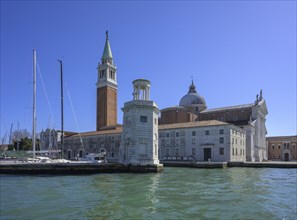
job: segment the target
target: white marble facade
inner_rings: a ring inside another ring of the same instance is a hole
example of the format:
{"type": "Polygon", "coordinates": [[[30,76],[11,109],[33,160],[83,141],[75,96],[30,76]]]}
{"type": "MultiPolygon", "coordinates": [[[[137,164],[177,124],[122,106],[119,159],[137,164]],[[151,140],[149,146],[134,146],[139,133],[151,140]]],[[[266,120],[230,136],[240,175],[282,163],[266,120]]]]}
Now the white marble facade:
{"type": "Polygon", "coordinates": [[[135,164],[159,164],[158,153],[158,117],[159,111],[157,105],[153,101],[149,100],[150,88],[150,81],[142,79],[137,80],[133,81],[134,90],[133,95],[133,100],[125,103],[122,109],[123,113],[123,127],[120,150],[120,162],[124,163],[135,164]]]}
{"type": "Polygon", "coordinates": [[[246,153],[245,132],[240,128],[231,124],[226,123],[215,120],[210,121],[179,123],[181,124],[159,125],[159,134],[160,156],[160,160],[182,160],[186,161],[188,160],[197,161],[228,162],[235,161],[244,162],[246,153]]]}

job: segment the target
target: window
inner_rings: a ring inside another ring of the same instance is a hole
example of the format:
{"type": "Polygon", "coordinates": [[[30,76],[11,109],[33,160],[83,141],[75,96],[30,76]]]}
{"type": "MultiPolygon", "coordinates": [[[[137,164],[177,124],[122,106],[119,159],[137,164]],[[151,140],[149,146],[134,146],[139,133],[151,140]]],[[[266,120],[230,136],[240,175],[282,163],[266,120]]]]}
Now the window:
{"type": "Polygon", "coordinates": [[[194,148],[192,148],[192,155],[196,155],[196,149],[194,148]]]}
{"type": "Polygon", "coordinates": [[[192,138],[192,144],[195,144],[196,143],[196,139],[194,138],[192,138]]]}
{"type": "Polygon", "coordinates": [[[158,121],[156,117],[154,120],[155,125],[159,124],[158,123],[158,121]]]}
{"type": "Polygon", "coordinates": [[[224,138],[222,137],[219,138],[219,143],[224,143],[224,138]]]}
{"type": "Polygon", "coordinates": [[[295,144],[292,145],[292,146],[295,151],[295,144]]]}
{"type": "Polygon", "coordinates": [[[237,148],[236,149],[236,155],[238,155],[237,148]]]}
{"type": "Polygon", "coordinates": [[[272,145],[272,149],[274,149],[274,145],[272,145]]]}
{"type": "Polygon", "coordinates": [[[169,146],[170,143],[169,140],[166,140],[166,146],[169,146]]]}
{"type": "Polygon", "coordinates": [[[282,146],[278,145],[278,149],[280,149],[280,147],[282,146]]]}
{"type": "Polygon", "coordinates": [[[169,133],[166,133],[166,137],[169,138],[169,133]]]}
{"type": "Polygon", "coordinates": [[[176,132],[175,135],[177,137],[179,137],[179,132],[176,132]]]}
{"type": "Polygon", "coordinates": [[[196,136],[196,131],[192,131],[192,136],[196,136]]]}
{"type": "Polygon", "coordinates": [[[219,134],[224,134],[224,129],[220,129],[219,132],[219,134]]]}
{"type": "Polygon", "coordinates": [[[234,138],[232,138],[232,144],[234,144],[234,138]]]}
{"type": "Polygon", "coordinates": [[[169,156],[170,154],[170,149],[168,148],[166,148],[166,156],[169,156]]]}
{"type": "Polygon", "coordinates": [[[209,135],[209,130],[206,130],[205,133],[205,135],[209,135]]]}
{"type": "Polygon", "coordinates": [[[180,155],[179,148],[176,148],[175,151],[175,155],[178,156],[180,155]]]}
{"type": "Polygon", "coordinates": [[[143,123],[147,123],[147,116],[140,116],[140,122],[143,123]]]}
{"type": "Polygon", "coordinates": [[[224,148],[219,148],[219,153],[220,155],[224,155],[224,148]]]}
{"type": "Polygon", "coordinates": [[[232,155],[234,155],[234,148],[232,148],[232,155]]]}

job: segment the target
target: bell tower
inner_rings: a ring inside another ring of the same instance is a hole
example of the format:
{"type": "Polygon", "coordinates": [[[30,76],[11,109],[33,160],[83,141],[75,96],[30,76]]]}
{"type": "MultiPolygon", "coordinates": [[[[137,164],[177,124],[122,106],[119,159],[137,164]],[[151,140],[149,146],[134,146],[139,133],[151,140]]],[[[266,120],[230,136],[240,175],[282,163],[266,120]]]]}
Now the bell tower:
{"type": "Polygon", "coordinates": [[[117,125],[117,77],[116,72],[117,70],[114,64],[111,50],[108,35],[108,31],[106,31],[106,40],[104,49],[103,54],[101,58],[101,65],[99,61],[97,69],[98,71],[98,79],[96,84],[97,88],[97,103],[96,124],[96,131],[103,129],[108,126],[113,126],[117,125]]]}

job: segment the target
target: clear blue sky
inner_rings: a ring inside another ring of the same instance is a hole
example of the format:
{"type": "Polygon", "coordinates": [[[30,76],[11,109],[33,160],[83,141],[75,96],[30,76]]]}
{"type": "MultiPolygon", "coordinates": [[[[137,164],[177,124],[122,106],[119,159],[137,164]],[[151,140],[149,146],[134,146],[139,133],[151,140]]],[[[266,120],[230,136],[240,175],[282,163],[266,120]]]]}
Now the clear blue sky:
{"type": "Polygon", "coordinates": [[[284,135],[296,135],[296,1],[161,1],[108,1],[5,1],[1,0],[1,138],[9,130],[12,122],[16,130],[18,122],[21,129],[32,130],[32,50],[36,47],[38,62],[48,95],[51,111],[48,106],[39,75],[37,79],[37,130],[47,129],[51,117],[50,127],[60,129],[60,99],[59,64],[55,59],[63,59],[64,64],[65,100],[65,130],[78,131],[73,115],[67,91],[69,91],[76,115],[80,132],[95,130],[96,122],[96,96],[97,66],[103,51],[105,40],[105,31],[109,29],[109,37],[114,60],[118,70],[118,122],[122,124],[122,113],[120,109],[125,102],[132,99],[132,80],[139,78],[151,79],[151,97],[158,105],[160,109],[178,105],[180,98],[187,92],[193,75],[198,92],[205,98],[208,108],[212,108],[251,103],[255,101],[256,95],[262,88],[269,112],[266,123],[269,136],[284,135]]]}

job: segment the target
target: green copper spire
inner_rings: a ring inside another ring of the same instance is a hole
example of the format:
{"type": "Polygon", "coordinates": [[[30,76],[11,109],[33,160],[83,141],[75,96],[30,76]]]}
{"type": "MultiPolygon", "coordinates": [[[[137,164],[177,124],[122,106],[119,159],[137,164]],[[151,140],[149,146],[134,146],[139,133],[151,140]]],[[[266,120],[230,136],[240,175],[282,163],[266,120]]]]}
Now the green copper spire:
{"type": "Polygon", "coordinates": [[[102,57],[100,58],[102,59],[106,59],[111,58],[112,60],[112,54],[109,41],[108,38],[108,31],[106,31],[106,41],[102,57]]]}

